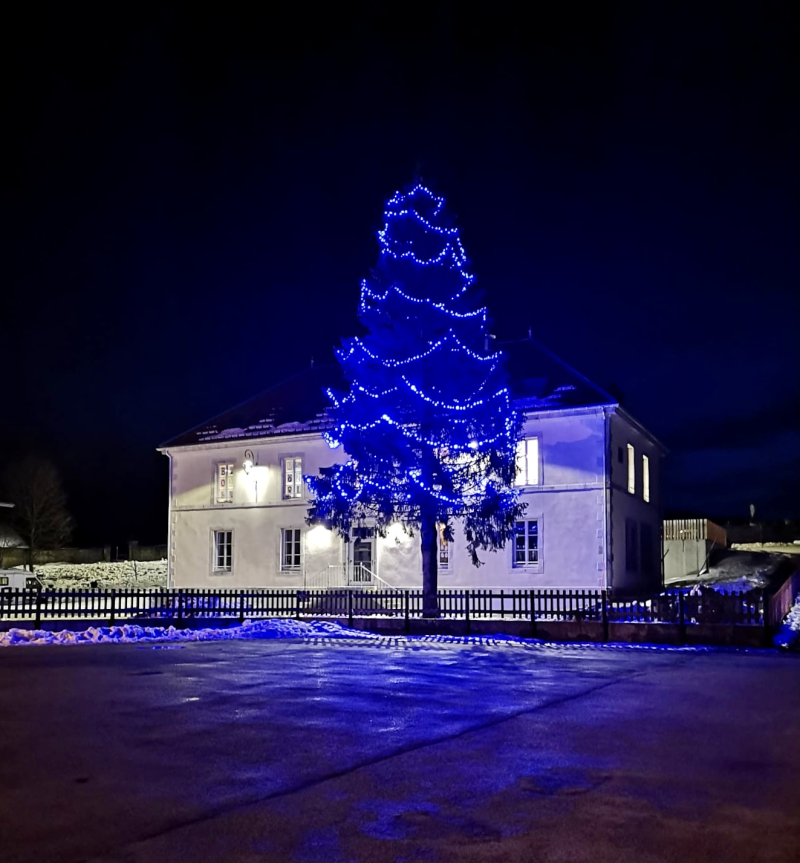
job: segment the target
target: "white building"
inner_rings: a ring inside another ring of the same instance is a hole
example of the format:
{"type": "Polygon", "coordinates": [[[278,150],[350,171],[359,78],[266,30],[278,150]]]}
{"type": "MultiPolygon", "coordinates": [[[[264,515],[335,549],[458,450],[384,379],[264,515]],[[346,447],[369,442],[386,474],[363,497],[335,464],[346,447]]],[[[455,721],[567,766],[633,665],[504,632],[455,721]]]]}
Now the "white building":
{"type": "MultiPolygon", "coordinates": [[[[325,387],[341,385],[337,367],[317,366],[295,376],[244,403],[165,443],[159,450],[169,457],[169,582],[172,586],[213,588],[326,586],[352,584],[403,587],[421,587],[421,564],[418,535],[407,537],[399,526],[382,538],[361,527],[348,543],[324,527],[305,525],[309,497],[302,476],[346,458],[342,450],[330,450],[321,433],[327,426],[325,387]]],[[[526,419],[518,459],[518,481],[527,509],[516,536],[502,551],[483,553],[484,566],[474,568],[457,532],[454,543],[440,545],[439,587],[606,587],[621,590],[649,590],[662,584],[660,480],[663,446],[610,396],[529,339],[505,346],[515,403],[526,419]]]]}

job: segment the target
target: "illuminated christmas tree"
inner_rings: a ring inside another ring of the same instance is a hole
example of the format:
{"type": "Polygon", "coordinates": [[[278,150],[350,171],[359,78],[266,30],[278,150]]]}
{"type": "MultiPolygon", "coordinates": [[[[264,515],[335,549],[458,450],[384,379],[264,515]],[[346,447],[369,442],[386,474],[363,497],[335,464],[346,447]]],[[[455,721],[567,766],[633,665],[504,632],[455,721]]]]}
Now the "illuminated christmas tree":
{"type": "Polygon", "coordinates": [[[437,537],[452,542],[454,522],[459,520],[474,564],[480,565],[477,551],[501,547],[513,534],[514,523],[524,509],[512,487],[520,420],[511,406],[501,352],[491,352],[486,308],[480,307],[458,232],[444,211],[444,201],[420,184],[405,194],[397,193],[386,205],[384,227],[378,233],[380,256],[371,278],[363,281],[358,316],[368,335],[345,340],[336,354],[351,391],[342,397],[331,392],[337,425],[325,435],[331,448],[343,446],[350,459],[306,479],[315,497],[308,516],[309,523],[325,522],[348,538],[352,527],[368,525],[384,536],[388,525],[399,522],[408,533],[420,535],[423,581],[423,615],[437,616],[437,537]]]}

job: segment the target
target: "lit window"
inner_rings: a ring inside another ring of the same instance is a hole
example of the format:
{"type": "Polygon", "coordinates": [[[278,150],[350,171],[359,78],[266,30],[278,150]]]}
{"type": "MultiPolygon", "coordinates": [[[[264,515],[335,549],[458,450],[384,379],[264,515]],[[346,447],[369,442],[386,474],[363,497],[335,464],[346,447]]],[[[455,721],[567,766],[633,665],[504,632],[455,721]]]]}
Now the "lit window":
{"type": "Polygon", "coordinates": [[[650,502],[650,483],[649,460],[648,456],[644,455],[642,457],[642,474],[643,498],[645,502],[650,502]]]}
{"type": "Polygon", "coordinates": [[[10,578],[6,576],[0,576],[0,586],[8,586],[10,582],[10,578]]]}
{"type": "Polygon", "coordinates": [[[446,540],[444,533],[445,525],[441,523],[437,523],[438,549],[438,570],[448,570],[450,567],[450,548],[451,544],[446,540]]]}
{"type": "Polygon", "coordinates": [[[216,486],[215,499],[217,503],[231,503],[233,500],[233,475],[234,465],[231,463],[220,463],[216,465],[215,488],[216,486]]]}
{"type": "Polygon", "coordinates": [[[297,528],[281,529],[281,571],[286,572],[301,570],[301,529],[297,528]]]}
{"type": "Polygon", "coordinates": [[[214,531],[214,553],[213,570],[216,572],[232,572],[232,531],[214,531]]]}
{"type": "Polygon", "coordinates": [[[635,494],[635,453],[634,448],[631,444],[627,444],[627,468],[628,474],[627,489],[630,494],[635,494]]]}
{"type": "Polygon", "coordinates": [[[283,467],[284,490],[283,494],[284,498],[300,498],[303,496],[302,457],[284,458],[283,467]]]}
{"type": "Polygon", "coordinates": [[[531,566],[539,563],[539,520],[531,519],[532,520],[517,521],[515,528],[514,559],[514,566],[531,566]]]}
{"type": "Polygon", "coordinates": [[[539,485],[539,440],[536,436],[518,441],[516,447],[516,465],[517,471],[514,485],[518,486],[539,485]]]}

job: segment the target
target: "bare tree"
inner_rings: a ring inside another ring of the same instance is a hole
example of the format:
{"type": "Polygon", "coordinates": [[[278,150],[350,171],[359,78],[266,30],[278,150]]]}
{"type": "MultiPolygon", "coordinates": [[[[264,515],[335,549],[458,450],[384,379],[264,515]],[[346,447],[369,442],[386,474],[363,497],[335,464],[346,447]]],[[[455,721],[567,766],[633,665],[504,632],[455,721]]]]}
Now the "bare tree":
{"type": "Polygon", "coordinates": [[[36,550],[62,547],[70,539],[73,521],[66,507],[66,498],[58,470],[52,462],[38,455],[29,455],[11,464],[5,473],[5,492],[15,505],[11,515],[12,524],[27,547],[27,563],[29,570],[33,572],[33,560],[36,550]]]}

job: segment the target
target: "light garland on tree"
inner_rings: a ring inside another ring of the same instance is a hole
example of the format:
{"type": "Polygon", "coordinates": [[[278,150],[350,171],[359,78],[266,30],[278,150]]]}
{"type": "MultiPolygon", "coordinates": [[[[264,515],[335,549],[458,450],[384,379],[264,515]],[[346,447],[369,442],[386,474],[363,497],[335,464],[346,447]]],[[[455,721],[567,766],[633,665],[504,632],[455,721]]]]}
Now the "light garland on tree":
{"type": "Polygon", "coordinates": [[[344,447],[350,459],[306,478],[314,497],[308,520],[329,522],[346,536],[351,526],[366,518],[381,529],[397,518],[409,526],[463,519],[470,553],[501,543],[513,534],[513,525],[521,510],[513,484],[520,420],[512,408],[500,351],[489,351],[487,307],[471,308],[466,293],[474,281],[457,229],[444,214],[444,200],[419,183],[407,193],[396,193],[386,205],[383,228],[378,231],[379,259],[372,277],[362,281],[358,315],[370,335],[351,338],[335,353],[350,390],[344,397],[328,389],[335,425],[323,434],[330,448],[344,447]]]}

